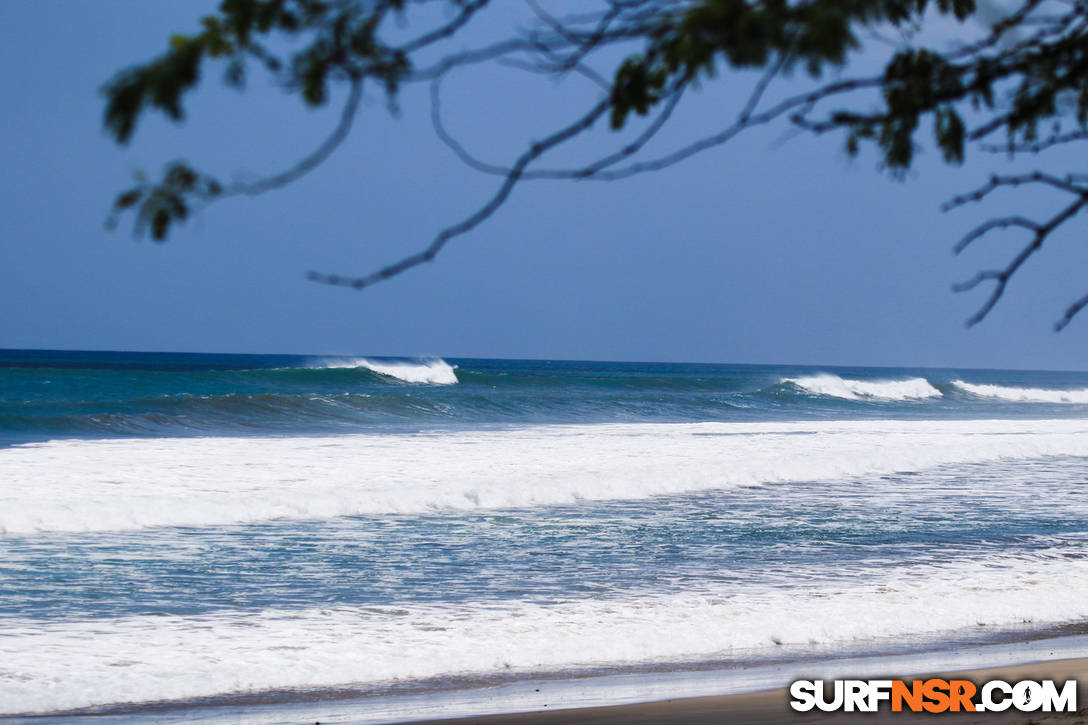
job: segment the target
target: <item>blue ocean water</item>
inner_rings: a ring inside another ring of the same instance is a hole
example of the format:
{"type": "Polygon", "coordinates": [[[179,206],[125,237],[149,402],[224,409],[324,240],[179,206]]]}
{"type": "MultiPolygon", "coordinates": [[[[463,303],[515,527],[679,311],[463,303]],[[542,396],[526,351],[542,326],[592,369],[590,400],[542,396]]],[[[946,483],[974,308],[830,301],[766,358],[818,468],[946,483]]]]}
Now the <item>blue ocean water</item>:
{"type": "Polygon", "coordinates": [[[89,712],[140,712],[169,703],[321,698],[486,684],[517,677],[715,666],[760,659],[921,648],[1066,631],[1088,615],[1088,373],[488,360],[23,351],[0,351],[0,715],[89,712]]]}
{"type": "Polygon", "coordinates": [[[1063,416],[1088,414],[1088,373],[905,369],[470,359],[425,360],[277,355],[240,355],[0,350],[0,444],[69,437],[212,435],[361,432],[497,425],[775,420],[887,417],[942,418],[1063,416]]]}

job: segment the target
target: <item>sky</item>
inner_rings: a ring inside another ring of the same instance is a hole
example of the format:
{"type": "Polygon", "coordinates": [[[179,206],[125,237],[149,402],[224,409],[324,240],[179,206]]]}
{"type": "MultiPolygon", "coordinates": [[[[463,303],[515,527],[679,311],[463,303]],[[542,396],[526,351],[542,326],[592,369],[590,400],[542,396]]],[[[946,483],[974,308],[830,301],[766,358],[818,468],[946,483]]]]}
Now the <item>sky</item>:
{"type": "MultiPolygon", "coordinates": [[[[103,225],[113,198],[141,168],[157,175],[165,162],[182,158],[225,179],[254,178],[286,168],[316,146],[336,124],[336,105],[315,111],[255,76],[243,94],[222,88],[214,67],[188,101],[185,124],[147,116],[128,147],[119,147],[103,132],[101,85],[121,69],[162,52],[171,33],[192,30],[214,3],[135,0],[25,2],[0,0],[0,68],[6,81],[0,112],[0,158],[0,348],[180,351],[1004,368],[1088,369],[1088,317],[1056,335],[1051,328],[1068,303],[1088,291],[1088,250],[1072,231],[1057,237],[1012,280],[1005,297],[985,322],[968,330],[963,323],[984,300],[985,290],[953,295],[950,286],[983,268],[1003,266],[1021,241],[1013,233],[979,244],[959,258],[950,253],[956,239],[993,213],[1047,213],[1059,200],[1008,193],[988,206],[941,214],[941,201],[983,182],[1006,162],[986,156],[947,168],[929,143],[914,171],[902,182],[878,172],[873,153],[847,158],[840,137],[796,136],[781,126],[757,130],[667,171],[613,183],[536,182],[520,185],[501,211],[471,234],[456,240],[433,263],[361,292],[315,284],[304,277],[309,270],[361,275],[419,249],[443,227],[473,212],[500,183],[468,168],[434,137],[424,88],[403,91],[399,117],[390,116],[380,93],[369,94],[349,139],[326,164],[292,186],[257,197],[225,200],[205,208],[163,244],[135,238],[127,224],[111,232],[103,225]]],[[[449,127],[478,154],[500,164],[585,108],[593,91],[573,78],[560,85],[509,68],[482,68],[452,76],[444,91],[449,127]]],[[[725,74],[690,98],[656,148],[664,151],[717,126],[734,109],[751,79],[725,74]]],[[[508,35],[521,4],[511,2],[481,23],[480,38],[508,35]]],[[[592,154],[614,140],[603,127],[581,151],[592,154]]]]}

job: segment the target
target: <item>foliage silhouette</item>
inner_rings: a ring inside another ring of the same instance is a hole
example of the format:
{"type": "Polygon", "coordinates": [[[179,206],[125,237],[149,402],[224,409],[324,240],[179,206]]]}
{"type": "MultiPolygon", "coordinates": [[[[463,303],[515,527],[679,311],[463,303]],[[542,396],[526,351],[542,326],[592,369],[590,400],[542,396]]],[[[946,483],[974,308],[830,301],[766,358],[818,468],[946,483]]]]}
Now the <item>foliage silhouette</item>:
{"type": "MultiPolygon", "coordinates": [[[[311,107],[328,103],[331,84],[350,88],[336,129],[319,147],[291,168],[253,183],[224,183],[180,160],[169,164],[157,182],[143,178],[117,196],[109,224],[132,210],[136,231],[161,241],[199,205],[232,196],[257,194],[289,184],[328,158],[350,132],[365,87],[377,86],[393,109],[404,85],[429,83],[433,125],[438,136],[469,166],[502,179],[492,197],[465,218],[445,228],[417,252],[372,273],[356,276],[310,272],[312,280],[360,289],[433,259],[449,241],[472,230],[495,212],[520,183],[541,179],[612,181],[659,170],[734,139],[746,129],[779,121],[810,134],[841,132],[850,155],[872,143],[889,173],[899,177],[914,163],[924,120],[946,163],[961,164],[969,150],[1055,162],[1049,151],[1088,139],[1088,0],[1025,0],[1001,13],[969,42],[927,42],[926,28],[952,22],[978,29],[980,10],[972,0],[594,0],[574,14],[556,14],[529,0],[534,22],[513,34],[467,50],[442,53],[488,9],[488,0],[223,0],[217,13],[202,19],[199,32],[172,37],[166,54],[120,73],[104,86],[106,128],[122,145],[132,137],[142,114],[156,110],[177,121],[184,118],[184,97],[199,84],[205,64],[221,62],[224,82],[240,89],[253,68],[261,69],[311,107]],[[500,63],[547,76],[581,75],[598,89],[598,98],[569,123],[530,145],[507,166],[475,158],[443,125],[440,86],[449,74],[484,63],[500,63]],[[665,127],[689,90],[713,81],[723,70],[761,74],[735,117],[715,132],[660,156],[646,157],[646,146],[665,127]],[[643,130],[613,150],[570,168],[540,168],[539,161],[551,151],[606,122],[616,132],[628,125],[633,115],[646,117],[643,130]],[[886,50],[882,72],[850,77],[846,72],[862,52],[862,38],[886,50]],[[434,17],[436,7],[446,11],[439,23],[406,40],[387,30],[394,21],[412,27],[434,17]],[[800,74],[808,78],[809,89],[772,98],[776,80],[800,74]],[[624,58],[610,74],[596,69],[620,53],[624,58]]],[[[956,252],[1000,229],[1021,229],[1028,241],[1005,266],[984,270],[953,288],[961,292],[991,282],[991,292],[967,324],[979,323],[1001,298],[1012,276],[1063,225],[1088,206],[1088,173],[1050,168],[1024,174],[992,176],[983,186],[948,201],[945,210],[988,199],[995,190],[1026,185],[1044,187],[1066,199],[1056,214],[1042,221],[1019,215],[996,216],[975,227],[954,246],[956,252]]],[[[1068,306],[1055,327],[1062,330],[1088,302],[1088,295],[1068,306]]]]}

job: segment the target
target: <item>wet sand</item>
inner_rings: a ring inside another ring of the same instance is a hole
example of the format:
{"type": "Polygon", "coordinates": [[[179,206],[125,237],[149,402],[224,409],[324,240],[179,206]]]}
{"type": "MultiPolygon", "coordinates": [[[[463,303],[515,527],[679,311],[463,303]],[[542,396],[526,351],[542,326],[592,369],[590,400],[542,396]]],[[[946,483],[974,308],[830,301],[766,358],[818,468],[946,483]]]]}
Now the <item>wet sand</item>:
{"type": "Polygon", "coordinates": [[[629,705],[548,710],[545,702],[538,711],[474,717],[418,721],[438,725],[624,725],[628,724],[703,725],[730,723],[750,723],[757,725],[776,723],[814,722],[829,723],[851,722],[938,723],[948,725],[963,723],[993,723],[1088,724],[1088,658],[1077,658],[1018,665],[920,675],[890,672],[880,678],[893,679],[924,679],[931,676],[971,680],[977,683],[994,679],[1009,681],[1052,679],[1062,681],[1075,678],[1078,682],[1078,713],[1024,713],[1013,710],[1003,712],[930,714],[882,711],[877,713],[852,713],[794,712],[789,705],[790,698],[786,689],[732,695],[689,698],[629,705]]]}

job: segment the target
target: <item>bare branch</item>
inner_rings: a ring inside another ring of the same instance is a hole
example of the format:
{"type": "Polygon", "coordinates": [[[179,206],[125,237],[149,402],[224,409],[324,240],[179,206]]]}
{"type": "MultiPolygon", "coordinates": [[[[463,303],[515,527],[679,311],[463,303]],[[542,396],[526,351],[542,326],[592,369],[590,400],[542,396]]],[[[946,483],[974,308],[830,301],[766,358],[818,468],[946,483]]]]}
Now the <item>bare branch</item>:
{"type": "Polygon", "coordinates": [[[1067,308],[1061,319],[1055,324],[1054,328],[1057,333],[1063,330],[1082,309],[1088,305],[1088,295],[1085,295],[1067,308]]]}
{"type": "Polygon", "coordinates": [[[272,189],[287,185],[308,173],[325,161],[349,134],[361,100],[363,83],[361,79],[355,77],[350,83],[348,97],[342,110],[339,122],[330,136],[313,152],[288,170],[255,182],[237,182],[225,187],[220,196],[247,195],[257,195],[272,189]]]}
{"type": "Polygon", "coordinates": [[[534,0],[526,0],[527,4],[541,20],[561,37],[576,47],[574,51],[560,63],[560,70],[568,70],[580,65],[587,54],[599,45],[612,24],[623,11],[625,6],[621,3],[614,3],[610,9],[601,16],[595,29],[587,36],[581,38],[560,20],[548,13],[534,0]]]}
{"type": "Polygon", "coordinates": [[[508,198],[527,166],[547,151],[588,129],[610,109],[609,99],[604,99],[578,120],[543,140],[535,143],[519,157],[499,189],[486,204],[464,220],[441,231],[428,246],[419,252],[404,258],[371,274],[359,277],[344,277],[339,275],[314,272],[308,274],[309,279],[327,284],[361,289],[396,275],[433,259],[451,239],[466,233],[491,216],[508,198]]]}
{"type": "MultiPolygon", "coordinates": [[[[668,168],[713,147],[723,145],[749,127],[766,124],[796,109],[803,109],[801,113],[827,98],[861,89],[879,87],[882,81],[880,77],[850,79],[831,83],[813,91],[792,96],[759,113],[754,112],[771,82],[785,64],[786,59],[782,58],[763,75],[746,102],[734,123],[719,131],[662,156],[611,170],[609,168],[640,151],[660,130],[678,104],[686,83],[676,86],[665,95],[668,99],[661,112],[640,137],[620,150],[584,166],[572,169],[549,169],[527,172],[522,176],[523,180],[558,179],[613,181],[668,168]]],[[[506,176],[510,169],[485,162],[469,153],[445,128],[441,118],[440,99],[436,87],[432,84],[432,122],[439,137],[469,166],[484,173],[506,176]]]]}
{"type": "Polygon", "coordinates": [[[1041,4],[1043,0],[1026,0],[1021,7],[994,25],[989,35],[976,43],[970,44],[958,49],[949,57],[964,57],[977,54],[984,50],[994,47],[1000,42],[1007,32],[1022,25],[1027,16],[1041,4]]]}
{"type": "MultiPolygon", "coordinates": [[[[977,189],[955,197],[942,205],[940,210],[945,211],[973,202],[980,201],[996,189],[1004,187],[1016,187],[1026,184],[1042,184],[1080,196],[1088,193],[1088,187],[1077,186],[1072,175],[1064,179],[1037,171],[1029,174],[1006,176],[992,175],[988,183],[977,189]]],[[[961,246],[967,246],[961,242],[957,247],[957,252],[961,250],[961,246]]]]}
{"type": "MultiPolygon", "coordinates": [[[[563,72],[558,70],[554,64],[543,64],[539,62],[531,62],[517,58],[501,57],[495,61],[499,65],[517,69],[529,73],[541,75],[554,76],[563,72]]],[[[574,66],[571,70],[586,78],[603,91],[611,92],[611,85],[601,74],[584,64],[580,63],[574,66]]]]}
{"type": "MultiPolygon", "coordinates": [[[[602,170],[616,164],[640,151],[663,127],[679,103],[688,83],[680,81],[666,93],[668,100],[645,130],[633,141],[618,151],[600,158],[583,167],[571,170],[546,170],[526,172],[520,177],[524,180],[559,179],[579,179],[592,177],[602,170]]],[[[506,176],[512,173],[512,169],[484,162],[468,152],[460,142],[448,132],[443,123],[441,113],[440,82],[437,80],[431,83],[431,113],[432,125],[437,135],[462,161],[475,170],[494,175],[506,176]]]]}
{"type": "Polygon", "coordinates": [[[538,41],[522,38],[513,38],[479,48],[446,56],[433,64],[411,72],[404,78],[404,82],[426,82],[445,75],[453,69],[492,61],[504,56],[522,52],[530,52],[538,49],[538,41]]]}
{"type": "Polygon", "coordinates": [[[878,87],[882,81],[879,77],[844,80],[828,84],[816,90],[787,98],[759,113],[754,112],[768,85],[785,61],[780,61],[780,65],[774,67],[762,77],[734,123],[715,133],[704,137],[670,153],[613,170],[607,170],[608,165],[600,165],[598,169],[591,168],[597,164],[573,170],[554,170],[533,172],[533,178],[572,179],[583,179],[601,181],[614,181],[645,173],[662,170],[680,163],[691,157],[709,149],[726,143],[748,128],[766,124],[798,108],[806,109],[827,98],[865,88],[878,87]]]}
{"type": "Polygon", "coordinates": [[[953,285],[953,292],[960,292],[970,290],[982,281],[990,279],[996,280],[996,284],[991,295],[980,309],[966,321],[966,327],[972,327],[986,317],[1003,295],[1009,276],[1002,270],[991,270],[978,273],[975,278],[964,283],[953,285]]]}
{"type": "Polygon", "coordinates": [[[409,54],[452,36],[469,22],[476,13],[488,4],[490,0],[476,0],[466,4],[456,18],[447,24],[435,30],[425,34],[414,40],[400,46],[396,49],[405,54],[409,54]]]}
{"type": "MultiPolygon", "coordinates": [[[[1022,226],[1034,231],[1033,238],[1010,262],[1004,269],[981,271],[969,280],[953,285],[953,291],[960,292],[972,289],[983,281],[994,280],[995,284],[990,296],[978,311],[967,320],[967,326],[971,327],[985,318],[1003,295],[1009,280],[1030,257],[1041,248],[1044,242],[1053,230],[1074,216],[1088,204],[1088,194],[1084,194],[1044,224],[1039,224],[1020,217],[1009,217],[988,222],[980,226],[957,245],[957,252],[973,240],[994,229],[1010,226],[1022,226]]],[[[1071,308],[1072,314],[1067,310],[1066,317],[1058,323],[1057,329],[1062,329],[1081,307],[1071,308]]]]}
{"type": "Polygon", "coordinates": [[[1037,223],[1020,216],[1008,216],[989,220],[974,229],[958,241],[953,248],[953,254],[959,254],[974,241],[993,230],[1009,228],[1015,226],[1025,228],[1034,232],[1038,231],[1040,227],[1037,223]]]}
{"type": "Polygon", "coordinates": [[[1011,141],[1004,145],[996,144],[980,144],[980,149],[993,153],[1028,153],[1037,154],[1054,146],[1061,145],[1077,141],[1088,140],[1088,131],[1083,130],[1062,134],[1056,134],[1040,141],[1029,143],[1015,143],[1011,141]]]}
{"type": "Polygon", "coordinates": [[[586,178],[605,181],[617,180],[644,173],[661,170],[677,164],[699,153],[727,142],[749,127],[766,124],[798,108],[808,107],[824,99],[840,94],[864,88],[879,87],[882,81],[878,76],[873,78],[853,79],[832,83],[814,91],[793,96],[778,103],[764,111],[753,114],[743,120],[739,119],[731,125],[720,131],[702,138],[675,151],[652,160],[636,163],[613,171],[598,173],[586,178]]]}
{"type": "MultiPolygon", "coordinates": [[[[430,81],[456,68],[487,62],[518,53],[532,53],[544,50],[551,54],[574,51],[567,59],[571,68],[582,60],[587,53],[615,43],[644,39],[654,27],[659,16],[663,11],[662,7],[653,7],[663,3],[650,3],[651,8],[645,12],[626,15],[618,28],[612,29],[611,11],[588,16],[596,27],[584,32],[572,30],[568,25],[562,25],[564,33],[530,31],[519,37],[512,38],[479,48],[448,55],[430,65],[413,71],[404,78],[405,82],[430,81]]],[[[612,6],[627,8],[626,3],[610,2],[612,6]]],[[[641,3],[632,3],[632,7],[641,3]]]]}
{"type": "Polygon", "coordinates": [[[775,63],[771,64],[767,70],[760,78],[737,118],[738,123],[746,123],[751,117],[761,102],[766,91],[770,84],[788,62],[790,55],[782,54],[775,63]]]}

